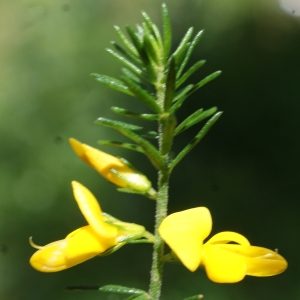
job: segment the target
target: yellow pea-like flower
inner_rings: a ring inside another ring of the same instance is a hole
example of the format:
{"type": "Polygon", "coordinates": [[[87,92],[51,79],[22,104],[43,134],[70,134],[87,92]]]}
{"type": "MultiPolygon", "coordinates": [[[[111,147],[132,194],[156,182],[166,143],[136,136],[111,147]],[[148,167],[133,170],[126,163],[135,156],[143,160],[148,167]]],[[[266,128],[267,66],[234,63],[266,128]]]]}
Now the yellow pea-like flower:
{"type": "Polygon", "coordinates": [[[282,273],[287,267],[287,262],[281,255],[269,249],[250,245],[249,241],[243,235],[233,232],[222,232],[215,235],[204,244],[204,240],[210,233],[212,226],[212,221],[210,213],[208,209],[204,207],[195,208],[172,214],[165,218],[159,228],[159,232],[164,241],[168,244],[179,260],[192,272],[196,270],[200,265],[204,266],[209,279],[215,282],[222,283],[232,283],[240,281],[247,275],[262,277],[276,275],[282,273]],[[236,244],[228,244],[232,242],[236,244]]]}
{"type": "Polygon", "coordinates": [[[77,140],[73,138],[70,138],[69,141],[75,153],[86,163],[92,167],[96,170],[105,178],[117,186],[122,188],[126,188],[131,189],[138,192],[144,193],[148,192],[151,188],[151,183],[145,175],[136,170],[124,160],[106,153],[90,146],[82,143],[77,140]]]}
{"type": "Polygon", "coordinates": [[[112,217],[108,218],[102,211],[98,202],[94,196],[86,187],[75,181],[72,182],[73,193],[80,210],[89,225],[80,228],[67,235],[65,239],[59,240],[43,246],[37,246],[30,240],[31,245],[39,250],[34,253],[30,259],[31,266],[37,270],[43,272],[55,272],[67,269],[103,253],[107,251],[113,252],[123,246],[127,241],[140,238],[144,235],[145,227],[135,224],[122,222],[112,217]]]}

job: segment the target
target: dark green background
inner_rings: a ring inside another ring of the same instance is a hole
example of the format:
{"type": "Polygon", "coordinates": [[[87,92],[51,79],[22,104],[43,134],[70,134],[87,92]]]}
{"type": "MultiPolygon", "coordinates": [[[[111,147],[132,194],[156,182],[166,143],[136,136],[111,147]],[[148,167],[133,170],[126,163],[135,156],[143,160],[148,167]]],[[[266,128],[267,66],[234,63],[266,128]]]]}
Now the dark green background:
{"type": "MultiPolygon", "coordinates": [[[[117,77],[121,66],[103,50],[110,46],[109,41],[117,39],[112,25],[133,25],[142,20],[140,11],[144,10],[160,25],[160,0],[122,0],[22,1],[0,0],[0,141],[0,300],[96,299],[121,300],[120,296],[90,292],[65,292],[64,286],[85,284],[117,284],[147,289],[151,259],[151,245],[130,245],[105,258],[96,258],[66,271],[50,274],[39,273],[30,267],[28,260],[34,251],[27,239],[33,235],[34,242],[41,245],[60,239],[73,230],[86,224],[72,197],[70,181],[77,180],[87,186],[98,198],[103,210],[125,221],[144,224],[149,231],[153,230],[154,203],[140,196],[121,194],[75,156],[68,144],[68,137],[74,137],[95,147],[99,139],[127,140],[111,130],[93,125],[95,118],[102,116],[125,120],[109,111],[110,106],[119,106],[142,112],[146,110],[134,99],[99,85],[88,75],[94,71],[117,77]]],[[[179,121],[200,107],[208,108],[216,105],[225,113],[201,143],[176,168],[171,179],[170,212],[206,205],[211,211],[214,224],[212,233],[229,230],[244,234],[252,244],[278,250],[290,262],[287,271],[279,276],[264,278],[248,277],[238,284],[216,284],[209,281],[202,270],[191,273],[179,265],[166,265],[162,299],[175,300],[199,293],[205,294],[205,300],[280,300],[300,298],[299,220],[300,180],[299,168],[300,104],[300,19],[282,11],[275,0],[217,0],[211,1],[167,0],[174,33],[174,47],[188,28],[193,25],[196,30],[205,29],[205,33],[191,60],[207,59],[207,63],[190,81],[195,82],[214,71],[222,69],[223,75],[197,92],[186,102],[177,116],[179,121]]],[[[117,149],[101,147],[106,151],[127,158],[156,184],[156,174],[151,165],[141,154],[117,149]]],[[[193,138],[200,127],[196,126],[178,137],[174,145],[174,155],[193,138]]]]}

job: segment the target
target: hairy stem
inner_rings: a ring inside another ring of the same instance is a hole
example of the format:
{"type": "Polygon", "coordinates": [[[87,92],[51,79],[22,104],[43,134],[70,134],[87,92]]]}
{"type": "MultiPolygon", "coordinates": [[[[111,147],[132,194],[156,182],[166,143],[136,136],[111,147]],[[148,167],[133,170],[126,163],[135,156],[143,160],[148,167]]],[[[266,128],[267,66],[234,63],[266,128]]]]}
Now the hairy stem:
{"type": "Polygon", "coordinates": [[[163,220],[167,215],[168,194],[169,182],[169,173],[165,171],[159,171],[158,186],[159,184],[158,190],[158,194],[156,210],[155,227],[155,235],[153,253],[153,257],[151,273],[151,278],[149,291],[150,299],[153,300],[158,300],[160,296],[161,291],[163,267],[164,243],[160,236],[158,232],[158,228],[163,220]]]}
{"type": "MultiPolygon", "coordinates": [[[[170,174],[169,170],[166,166],[166,168],[158,171],[158,190],[156,204],[155,227],[154,239],[153,254],[149,292],[150,300],[159,300],[160,298],[162,282],[163,267],[164,263],[163,259],[164,253],[164,242],[158,233],[158,229],[163,219],[167,216],[168,198],[169,182],[170,174]]],[[[163,140],[167,137],[163,136],[169,131],[164,127],[169,125],[161,120],[158,123],[159,140],[158,140],[160,152],[165,161],[165,166],[169,165],[168,164],[169,153],[163,155],[162,148],[163,140]]],[[[165,93],[165,85],[161,83],[164,74],[161,69],[158,75],[158,82],[156,86],[157,96],[157,102],[162,109],[164,109],[165,93]]]]}

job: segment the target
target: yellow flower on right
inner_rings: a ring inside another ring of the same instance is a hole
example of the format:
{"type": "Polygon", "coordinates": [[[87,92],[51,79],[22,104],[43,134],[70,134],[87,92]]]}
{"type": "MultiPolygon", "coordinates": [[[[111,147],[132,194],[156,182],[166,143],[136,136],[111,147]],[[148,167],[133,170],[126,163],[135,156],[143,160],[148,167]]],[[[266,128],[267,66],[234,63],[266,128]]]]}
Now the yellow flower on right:
{"type": "Polygon", "coordinates": [[[171,214],[166,217],[161,224],[158,230],[162,238],[169,246],[180,261],[192,272],[196,270],[200,265],[204,266],[209,279],[218,283],[234,283],[240,281],[247,275],[262,277],[276,275],[282,273],[287,267],[287,261],[278,253],[263,247],[252,246],[248,240],[240,234],[233,232],[221,232],[215,235],[205,243],[203,243],[210,233],[212,228],[212,220],[210,212],[206,207],[198,207],[171,214]]]}

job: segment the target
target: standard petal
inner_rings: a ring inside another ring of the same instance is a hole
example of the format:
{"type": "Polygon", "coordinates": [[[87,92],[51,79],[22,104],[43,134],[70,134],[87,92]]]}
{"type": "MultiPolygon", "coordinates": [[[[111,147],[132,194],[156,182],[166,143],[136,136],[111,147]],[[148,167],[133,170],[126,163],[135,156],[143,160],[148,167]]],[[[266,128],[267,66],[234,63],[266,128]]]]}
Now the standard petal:
{"type": "Polygon", "coordinates": [[[242,235],[235,232],[225,231],[227,232],[221,232],[217,234],[216,234],[205,243],[205,245],[214,244],[226,244],[230,242],[235,242],[235,243],[247,246],[251,245],[250,244],[250,243],[247,239],[247,238],[242,235]]]}
{"type": "Polygon", "coordinates": [[[203,252],[202,263],[205,267],[206,272],[209,279],[215,282],[220,283],[234,283],[240,281],[245,277],[247,269],[246,264],[240,256],[233,253],[224,249],[218,245],[204,245],[203,252]]]}
{"type": "Polygon", "coordinates": [[[111,238],[115,238],[117,235],[117,228],[105,223],[103,219],[102,212],[100,206],[98,202],[92,193],[85,187],[81,184],[73,180],[72,186],[75,199],[79,207],[87,222],[100,237],[111,238]]]}
{"type": "Polygon", "coordinates": [[[259,277],[276,275],[282,273],[287,267],[287,262],[282,256],[275,252],[269,249],[261,247],[253,246],[248,246],[234,245],[229,244],[220,246],[226,251],[234,253],[242,258],[245,263],[247,267],[246,275],[259,276],[259,277]]]}
{"type": "Polygon", "coordinates": [[[174,213],[166,217],[161,224],[158,231],[163,239],[170,247],[185,266],[191,271],[195,271],[199,266],[201,259],[201,253],[203,241],[210,233],[212,226],[212,219],[209,210],[205,207],[198,207],[191,209],[175,213],[174,213]]]}

